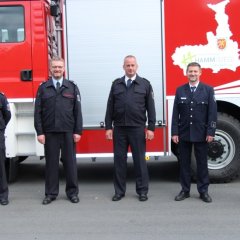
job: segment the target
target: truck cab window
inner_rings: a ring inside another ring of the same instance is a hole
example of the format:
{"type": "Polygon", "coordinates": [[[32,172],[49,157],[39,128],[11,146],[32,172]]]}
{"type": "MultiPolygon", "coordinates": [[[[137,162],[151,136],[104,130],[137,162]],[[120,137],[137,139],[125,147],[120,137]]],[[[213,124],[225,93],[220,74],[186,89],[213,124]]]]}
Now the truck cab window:
{"type": "Polygon", "coordinates": [[[16,42],[20,42],[24,41],[25,37],[24,20],[24,10],[22,6],[2,6],[4,7],[0,7],[0,43],[4,43],[6,42],[11,43],[16,42]]]}

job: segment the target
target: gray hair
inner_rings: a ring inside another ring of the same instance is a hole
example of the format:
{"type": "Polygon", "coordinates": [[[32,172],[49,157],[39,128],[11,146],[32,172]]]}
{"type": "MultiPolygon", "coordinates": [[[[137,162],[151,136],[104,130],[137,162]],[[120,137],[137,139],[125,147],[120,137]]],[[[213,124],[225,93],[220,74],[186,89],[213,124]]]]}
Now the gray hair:
{"type": "Polygon", "coordinates": [[[52,64],[52,62],[56,61],[60,61],[64,63],[65,63],[65,62],[63,58],[58,56],[54,56],[50,61],[51,66],[52,64]]]}

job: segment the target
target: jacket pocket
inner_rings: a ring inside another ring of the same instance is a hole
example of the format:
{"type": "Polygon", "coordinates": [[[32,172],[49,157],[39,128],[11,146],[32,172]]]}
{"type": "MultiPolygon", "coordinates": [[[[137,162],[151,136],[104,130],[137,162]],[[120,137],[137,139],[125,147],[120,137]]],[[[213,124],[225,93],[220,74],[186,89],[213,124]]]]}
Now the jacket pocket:
{"type": "Polygon", "coordinates": [[[134,99],[136,103],[145,104],[146,95],[146,91],[144,89],[140,89],[136,88],[134,91],[134,99]]]}
{"type": "Polygon", "coordinates": [[[187,99],[183,99],[181,100],[180,100],[177,102],[180,115],[181,114],[186,114],[188,112],[189,106],[189,101],[185,100],[187,99]]]}
{"type": "Polygon", "coordinates": [[[196,105],[197,111],[199,111],[203,112],[207,111],[208,106],[208,102],[206,101],[198,101],[196,105]]]}
{"type": "Polygon", "coordinates": [[[73,94],[72,93],[68,93],[64,92],[63,94],[62,92],[62,96],[61,101],[66,111],[72,111],[74,104],[74,100],[75,98],[73,94]]]}

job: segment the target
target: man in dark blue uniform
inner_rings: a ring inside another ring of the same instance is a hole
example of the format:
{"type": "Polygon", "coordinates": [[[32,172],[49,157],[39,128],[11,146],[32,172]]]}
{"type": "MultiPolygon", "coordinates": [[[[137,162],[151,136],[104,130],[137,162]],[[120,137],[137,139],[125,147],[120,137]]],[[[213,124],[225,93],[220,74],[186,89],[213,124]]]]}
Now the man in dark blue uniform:
{"type": "Polygon", "coordinates": [[[134,56],[130,55],[125,57],[123,67],[125,71],[125,76],[114,81],[112,85],[108,100],[105,119],[106,127],[106,139],[111,140],[113,139],[114,149],[114,182],[115,194],[112,199],[114,201],[118,201],[125,196],[126,186],[127,159],[128,147],[130,146],[132,153],[136,178],[136,191],[139,196],[140,201],[147,201],[148,185],[149,179],[147,165],[145,160],[146,140],[152,140],[154,137],[155,124],[156,120],[155,107],[152,87],[149,81],[137,75],[136,72],[138,67],[136,59],[134,56]],[[145,125],[148,118],[148,126],[145,132],[145,125]]]}
{"type": "Polygon", "coordinates": [[[78,88],[74,83],[63,78],[64,68],[64,60],[60,58],[52,58],[50,69],[53,77],[40,85],[36,96],[34,122],[38,140],[42,144],[44,144],[46,161],[46,163],[45,197],[42,204],[48,204],[55,200],[59,192],[59,162],[60,152],[66,176],[66,195],[72,203],[79,203],[78,190],[78,184],[77,169],[75,145],[81,138],[82,130],[82,118],[80,96],[78,88]]]}
{"type": "Polygon", "coordinates": [[[209,181],[207,159],[207,147],[209,142],[213,141],[216,129],[217,113],[217,106],[213,88],[200,82],[201,71],[201,67],[197,62],[193,62],[188,64],[186,72],[189,82],[177,89],[174,103],[172,119],[172,138],[173,142],[179,145],[180,175],[180,181],[182,188],[180,192],[175,198],[176,201],[181,201],[190,196],[191,174],[191,156],[192,148],[193,146],[197,164],[197,186],[200,197],[204,202],[212,202],[212,200],[208,193],[209,181]]]}
{"type": "Polygon", "coordinates": [[[6,127],[11,118],[11,114],[9,106],[9,104],[6,97],[1,93],[0,94],[0,204],[2,205],[6,205],[9,203],[8,198],[8,187],[6,175],[5,166],[5,135],[4,137],[5,129],[6,127]]]}

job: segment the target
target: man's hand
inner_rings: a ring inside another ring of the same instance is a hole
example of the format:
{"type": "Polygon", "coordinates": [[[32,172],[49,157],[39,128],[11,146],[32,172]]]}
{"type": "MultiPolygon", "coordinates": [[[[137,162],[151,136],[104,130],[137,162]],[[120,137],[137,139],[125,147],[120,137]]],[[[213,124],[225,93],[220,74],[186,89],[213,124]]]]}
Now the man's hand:
{"type": "Polygon", "coordinates": [[[153,140],[154,138],[154,132],[150,130],[147,130],[146,132],[145,139],[148,140],[153,140]]]}
{"type": "Polygon", "coordinates": [[[111,129],[108,130],[107,129],[105,135],[107,140],[112,140],[113,138],[113,130],[111,129]]]}
{"type": "Polygon", "coordinates": [[[174,135],[173,137],[172,135],[172,141],[176,144],[180,143],[179,142],[179,136],[178,135],[174,135]]]}
{"type": "Polygon", "coordinates": [[[213,136],[209,136],[209,134],[206,138],[206,140],[208,143],[213,141],[214,139],[214,137],[213,136]]]}
{"type": "Polygon", "coordinates": [[[76,143],[80,141],[81,137],[81,135],[77,134],[73,134],[74,143],[76,143]]]}
{"type": "Polygon", "coordinates": [[[38,138],[37,139],[39,143],[44,144],[45,144],[45,135],[40,135],[36,137],[38,138]]]}

